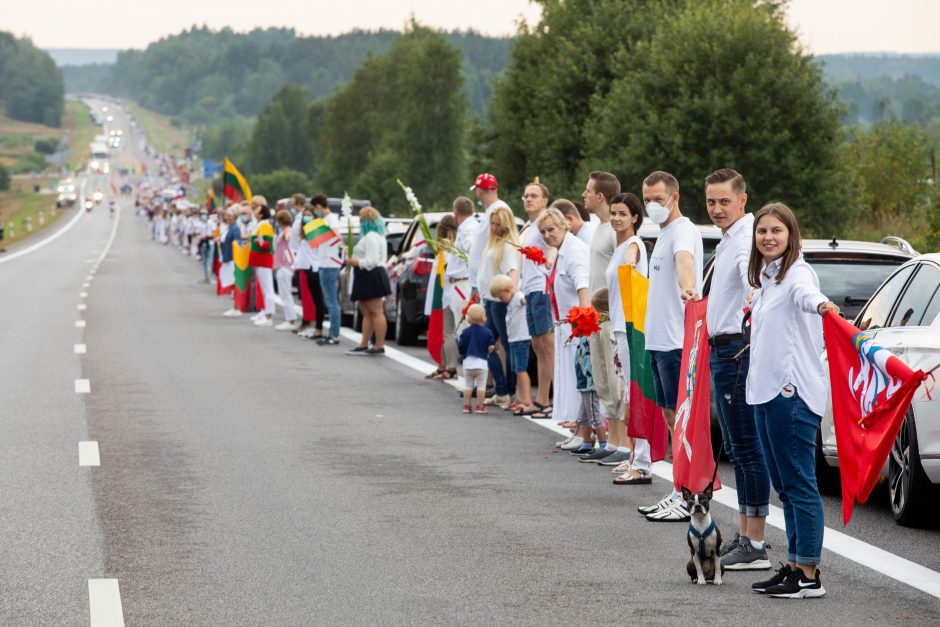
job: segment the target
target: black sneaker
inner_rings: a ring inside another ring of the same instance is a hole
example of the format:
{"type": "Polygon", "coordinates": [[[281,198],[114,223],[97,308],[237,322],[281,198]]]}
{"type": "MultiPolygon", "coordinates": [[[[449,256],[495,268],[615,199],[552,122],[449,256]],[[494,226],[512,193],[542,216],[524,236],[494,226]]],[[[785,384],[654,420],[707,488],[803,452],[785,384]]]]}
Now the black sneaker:
{"type": "Polygon", "coordinates": [[[597,464],[604,466],[616,466],[629,460],[630,454],[629,452],[623,452],[615,450],[613,454],[604,458],[597,460],[597,464]]]}
{"type": "Polygon", "coordinates": [[[357,346],[345,352],[348,355],[365,355],[369,353],[370,349],[366,347],[357,346]]]}
{"type": "Polygon", "coordinates": [[[609,457],[618,451],[615,449],[599,449],[590,454],[579,457],[579,462],[590,463],[594,463],[609,457]]]}
{"type": "Polygon", "coordinates": [[[739,532],[735,532],[733,538],[722,546],[719,551],[719,556],[721,557],[730,552],[736,547],[740,540],[740,536],[739,532]]]}
{"type": "Polygon", "coordinates": [[[321,346],[328,345],[338,345],[340,342],[336,339],[332,337],[320,338],[316,343],[321,346]]]}
{"type": "Polygon", "coordinates": [[[574,456],[583,456],[593,454],[594,451],[593,444],[590,444],[590,447],[584,444],[581,448],[570,450],[569,453],[574,456]]]}
{"type": "Polygon", "coordinates": [[[385,349],[383,348],[371,348],[366,351],[368,355],[384,355],[385,353],[385,349]]]}
{"type": "Polygon", "coordinates": [[[765,590],[765,594],[772,597],[797,599],[804,598],[816,598],[824,596],[826,592],[821,583],[820,574],[818,568],[815,572],[815,579],[808,579],[800,569],[791,570],[790,574],[785,578],[783,582],[775,586],[769,587],[765,590]]]}
{"type": "Polygon", "coordinates": [[[753,591],[759,593],[763,594],[770,588],[779,585],[789,576],[793,569],[787,564],[781,564],[781,567],[774,576],[767,580],[754,583],[751,585],[753,591]]]}

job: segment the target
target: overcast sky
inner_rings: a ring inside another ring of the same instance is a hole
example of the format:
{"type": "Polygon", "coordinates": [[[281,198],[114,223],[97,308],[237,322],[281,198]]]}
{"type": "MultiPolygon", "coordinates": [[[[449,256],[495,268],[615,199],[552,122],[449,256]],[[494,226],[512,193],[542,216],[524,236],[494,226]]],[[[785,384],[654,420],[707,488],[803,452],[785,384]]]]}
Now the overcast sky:
{"type": "MultiPolygon", "coordinates": [[[[142,48],[151,42],[195,24],[246,30],[256,27],[290,26],[303,34],[338,34],[354,29],[401,28],[413,13],[422,24],[448,29],[471,28],[492,35],[511,35],[519,18],[537,22],[539,9],[525,0],[270,0],[261,3],[237,0],[0,0],[0,29],[31,37],[38,46],[48,48],[142,48]]],[[[819,54],[835,52],[940,52],[940,0],[791,0],[788,19],[810,51],[819,54]]]]}

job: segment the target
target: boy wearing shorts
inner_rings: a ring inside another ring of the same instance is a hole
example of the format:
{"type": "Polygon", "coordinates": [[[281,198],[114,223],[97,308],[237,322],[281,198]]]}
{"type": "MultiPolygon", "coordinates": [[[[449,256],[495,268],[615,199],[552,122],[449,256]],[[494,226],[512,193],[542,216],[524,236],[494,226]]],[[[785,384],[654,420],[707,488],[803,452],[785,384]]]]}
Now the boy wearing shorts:
{"type": "Polygon", "coordinates": [[[495,339],[492,333],[485,325],[486,317],[483,305],[475,304],[469,307],[467,313],[467,320],[470,324],[460,335],[458,342],[458,350],[463,359],[465,381],[463,413],[467,414],[471,413],[471,398],[475,387],[477,399],[476,413],[487,415],[488,411],[484,404],[488,371],[488,355],[495,347],[495,339]]]}

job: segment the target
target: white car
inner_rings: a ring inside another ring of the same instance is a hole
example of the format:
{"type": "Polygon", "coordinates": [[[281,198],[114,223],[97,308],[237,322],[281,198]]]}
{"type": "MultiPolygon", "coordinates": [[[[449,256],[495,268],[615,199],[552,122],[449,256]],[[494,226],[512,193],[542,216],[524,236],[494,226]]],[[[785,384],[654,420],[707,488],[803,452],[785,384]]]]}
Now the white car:
{"type": "MultiPolygon", "coordinates": [[[[933,253],[917,257],[903,264],[888,278],[868,301],[855,320],[859,329],[873,333],[876,344],[892,352],[914,370],[930,371],[940,363],[940,254],[933,253]]],[[[940,483],[940,388],[933,390],[934,384],[931,380],[918,390],[892,448],[884,471],[887,476],[891,508],[896,521],[901,525],[912,526],[922,522],[934,503],[935,486],[940,483]]],[[[821,450],[825,463],[832,467],[839,466],[831,408],[827,408],[821,427],[821,450]]],[[[820,463],[819,471],[821,483],[834,481],[833,472],[820,463]]]]}

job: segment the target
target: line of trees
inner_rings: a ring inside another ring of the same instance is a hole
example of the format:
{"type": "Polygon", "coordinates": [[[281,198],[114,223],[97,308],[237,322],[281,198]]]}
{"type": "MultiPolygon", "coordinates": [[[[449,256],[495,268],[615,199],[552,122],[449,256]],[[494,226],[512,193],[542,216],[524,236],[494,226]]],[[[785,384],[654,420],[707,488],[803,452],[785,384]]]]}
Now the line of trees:
{"type": "Polygon", "coordinates": [[[27,38],[18,38],[7,32],[0,32],[0,102],[4,107],[8,116],[14,119],[56,127],[60,127],[64,106],[64,83],[62,73],[48,54],[33,45],[32,41],[27,38]]]}

